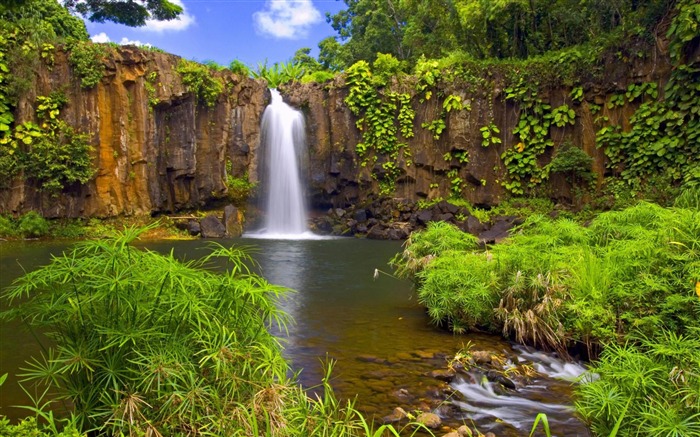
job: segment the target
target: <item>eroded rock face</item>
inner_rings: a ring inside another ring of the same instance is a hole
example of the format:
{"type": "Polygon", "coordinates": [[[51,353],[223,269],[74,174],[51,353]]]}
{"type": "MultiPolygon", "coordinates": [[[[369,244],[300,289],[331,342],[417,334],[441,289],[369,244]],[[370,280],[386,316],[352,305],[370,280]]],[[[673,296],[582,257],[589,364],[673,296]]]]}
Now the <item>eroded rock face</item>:
{"type": "MultiPolygon", "coordinates": [[[[58,49],[52,69],[45,65],[35,72],[35,86],[17,105],[16,122],[34,120],[35,98],[62,89],[69,101],[60,114],[63,119],[92,138],[95,178],[85,185],[68,187],[56,198],[40,191],[35,183],[17,178],[8,190],[0,191],[0,213],[18,215],[30,210],[37,210],[47,217],[107,216],[172,212],[189,208],[202,208],[226,196],[227,160],[234,176],[248,175],[251,182],[258,182],[258,151],[260,140],[260,119],[270,96],[265,83],[226,72],[212,72],[225,83],[225,89],[212,108],[201,104],[186,88],[176,70],[180,57],[129,47],[119,47],[104,61],[108,71],[95,89],[81,89],[79,80],[67,61],[67,54],[58,49]]],[[[463,183],[462,196],[474,205],[487,206],[497,204],[506,193],[502,183],[507,176],[500,155],[518,142],[511,132],[518,122],[520,107],[507,99],[494,78],[478,88],[457,78],[434,94],[457,95],[472,108],[447,113],[445,130],[437,141],[421,124],[436,120],[442,110],[440,99],[411,98],[411,106],[415,112],[414,137],[406,141],[412,159],[396,161],[400,173],[392,197],[412,202],[427,198],[450,197],[455,174],[463,183]],[[499,127],[501,143],[483,147],[481,129],[492,122],[499,127]]],[[[369,205],[381,201],[379,184],[372,174],[382,172],[381,159],[375,164],[363,166],[354,148],[361,139],[355,117],[344,103],[347,93],[342,75],[325,84],[290,84],[281,89],[286,101],[304,112],[306,120],[308,153],[303,175],[308,187],[311,207],[323,210],[369,205]]],[[[666,82],[670,69],[665,53],[658,53],[653,64],[608,65],[599,84],[582,77],[587,101],[571,102],[569,88],[551,89],[539,96],[555,107],[567,103],[576,113],[575,124],[551,128],[550,135],[556,144],[541,157],[542,166],[550,160],[559,145],[569,142],[594,158],[594,171],[601,177],[605,170],[605,155],[595,147],[596,117],[607,116],[612,123],[627,127],[637,104],[609,108],[604,104],[611,95],[624,92],[628,83],[666,82]]],[[[386,226],[374,228],[370,210],[354,210],[340,233],[376,234],[376,238],[402,238],[405,227],[386,226]]],[[[453,221],[456,211],[442,211],[440,215],[424,212],[414,218],[399,209],[391,222],[417,221],[420,226],[435,220],[453,221]]],[[[553,198],[571,198],[572,188],[562,177],[552,176],[545,191],[553,198]]],[[[463,226],[475,235],[485,231],[474,218],[463,226]]],[[[318,224],[327,231],[333,231],[333,223],[318,224]]]]}
{"type": "Polygon", "coordinates": [[[63,90],[69,102],[61,111],[61,117],[78,130],[91,135],[96,173],[92,181],[83,186],[69,187],[56,198],[39,191],[40,187],[17,180],[10,189],[0,192],[0,213],[20,214],[32,209],[40,211],[47,217],[107,216],[177,211],[186,208],[200,207],[226,194],[226,160],[230,161],[233,174],[239,176],[247,172],[255,179],[257,147],[259,143],[259,120],[270,95],[266,84],[226,72],[214,72],[225,84],[225,91],[211,108],[198,103],[195,96],[187,90],[175,69],[181,58],[127,46],[112,50],[112,54],[104,61],[107,71],[100,83],[91,90],[81,89],[79,79],[70,66],[65,52],[58,49],[52,69],[45,65],[37,71],[35,87],[18,103],[17,122],[34,120],[33,104],[37,96],[49,95],[52,91],[63,90]]]}

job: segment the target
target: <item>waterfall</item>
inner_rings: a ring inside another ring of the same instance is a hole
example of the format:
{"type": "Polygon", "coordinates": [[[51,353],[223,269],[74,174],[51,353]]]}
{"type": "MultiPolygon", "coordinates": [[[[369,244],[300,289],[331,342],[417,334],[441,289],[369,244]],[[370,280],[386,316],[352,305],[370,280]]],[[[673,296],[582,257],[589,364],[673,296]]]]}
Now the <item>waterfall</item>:
{"type": "Polygon", "coordinates": [[[302,113],[284,103],[278,91],[273,89],[271,102],[264,112],[261,125],[263,160],[262,174],[263,190],[263,207],[266,215],[265,226],[261,234],[271,237],[293,238],[308,233],[306,206],[303,186],[300,176],[300,169],[306,149],[304,119],[302,113]]]}

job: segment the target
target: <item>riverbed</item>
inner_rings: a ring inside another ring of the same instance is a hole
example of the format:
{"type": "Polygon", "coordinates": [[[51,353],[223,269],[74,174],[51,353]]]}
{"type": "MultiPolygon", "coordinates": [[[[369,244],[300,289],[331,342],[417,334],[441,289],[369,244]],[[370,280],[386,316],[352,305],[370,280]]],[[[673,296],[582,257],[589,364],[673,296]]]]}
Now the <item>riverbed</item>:
{"type": "MultiPolygon", "coordinates": [[[[565,365],[553,358],[517,348],[497,336],[474,334],[455,336],[432,325],[417,300],[411,282],[392,277],[387,263],[401,248],[400,243],[349,238],[317,240],[282,240],[239,238],[221,243],[250,246],[264,276],[269,281],[297,291],[288,294],[279,303],[295,320],[286,333],[277,333],[283,341],[286,355],[304,387],[312,388],[318,385],[324,373],[323,362],[335,361],[331,383],[340,399],[356,399],[356,408],[370,416],[382,418],[399,406],[408,411],[431,410],[441,415],[446,425],[453,427],[465,424],[482,432],[492,431],[501,436],[526,436],[537,413],[547,412],[555,435],[584,436],[589,432],[574,416],[571,406],[571,382],[541,374],[513,393],[492,393],[487,383],[458,377],[450,385],[429,375],[430,371],[446,368],[449,360],[465,345],[470,344],[473,349],[505,354],[515,360],[533,360],[542,373],[558,376],[556,369],[565,365]]],[[[30,270],[49,262],[51,255],[60,253],[68,244],[39,242],[0,242],[0,287],[4,287],[25,270],[30,270]]],[[[3,324],[0,333],[0,375],[6,372],[14,374],[26,359],[38,351],[32,336],[15,325],[3,324]]],[[[149,242],[142,245],[157,251],[174,251],[177,257],[188,259],[199,258],[207,254],[207,241],[197,240],[149,242]]],[[[12,375],[3,388],[0,413],[15,418],[23,412],[10,407],[25,400],[12,375]]]]}

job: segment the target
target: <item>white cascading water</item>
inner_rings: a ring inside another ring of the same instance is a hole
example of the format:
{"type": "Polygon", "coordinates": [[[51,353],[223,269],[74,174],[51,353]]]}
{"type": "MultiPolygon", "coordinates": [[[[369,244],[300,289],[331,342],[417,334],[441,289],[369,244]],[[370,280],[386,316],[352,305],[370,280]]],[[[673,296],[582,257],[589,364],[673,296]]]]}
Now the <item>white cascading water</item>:
{"type": "MultiPolygon", "coordinates": [[[[494,426],[501,422],[524,433],[529,432],[537,413],[547,413],[549,425],[565,429],[583,426],[573,415],[573,406],[560,404],[561,399],[554,399],[555,394],[547,395],[547,384],[539,385],[536,378],[530,385],[517,387],[517,390],[508,393],[496,392],[497,384],[489,381],[479,371],[459,376],[450,384],[460,395],[461,399],[455,399],[453,403],[465,413],[465,418],[477,421],[493,420],[494,426]]],[[[548,378],[570,381],[584,381],[594,379],[598,376],[589,374],[581,363],[567,362],[552,354],[521,346],[515,346],[518,362],[531,364],[540,374],[548,378]]],[[[578,435],[574,431],[566,435],[578,435]]],[[[511,367],[513,363],[508,363],[505,367],[511,367]]]]}
{"type": "Polygon", "coordinates": [[[268,237],[291,238],[300,237],[308,233],[306,206],[303,186],[300,176],[301,158],[306,149],[304,119],[301,113],[285,103],[278,91],[273,89],[271,102],[264,112],[261,125],[264,171],[263,183],[265,196],[264,205],[266,215],[265,226],[261,233],[268,237]]]}

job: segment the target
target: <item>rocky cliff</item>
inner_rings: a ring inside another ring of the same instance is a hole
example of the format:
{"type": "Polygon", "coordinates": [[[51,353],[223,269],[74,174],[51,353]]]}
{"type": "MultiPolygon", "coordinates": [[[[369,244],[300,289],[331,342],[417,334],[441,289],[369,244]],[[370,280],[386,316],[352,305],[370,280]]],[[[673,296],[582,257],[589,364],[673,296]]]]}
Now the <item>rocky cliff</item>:
{"type": "Polygon", "coordinates": [[[88,184],[68,187],[58,196],[51,196],[30,181],[15,180],[7,190],[0,192],[0,213],[20,214],[29,210],[39,210],[47,217],[110,216],[125,214],[145,214],[200,207],[226,194],[226,160],[230,161],[233,174],[243,175],[250,169],[255,173],[255,155],[259,141],[259,120],[270,95],[264,81],[256,81],[225,72],[214,72],[225,83],[225,90],[211,108],[199,103],[193,93],[189,93],[175,69],[180,57],[126,46],[114,49],[104,61],[106,72],[98,85],[90,90],[81,88],[80,81],[67,59],[67,52],[58,49],[52,66],[44,64],[34,73],[34,86],[17,104],[16,121],[33,120],[36,97],[59,90],[63,92],[68,102],[61,112],[61,116],[78,131],[90,134],[96,174],[88,184]]]}
{"type": "MultiPolygon", "coordinates": [[[[460,178],[461,196],[473,204],[486,206],[496,204],[508,193],[502,184],[508,177],[501,155],[520,141],[513,133],[519,121],[522,109],[518,103],[507,99],[501,78],[491,77],[482,88],[457,78],[435,90],[432,95],[459,96],[471,109],[449,112],[445,118],[445,129],[439,139],[435,139],[432,132],[422,126],[440,117],[444,100],[435,97],[429,100],[422,98],[411,85],[392,83],[395,88],[410,89],[412,108],[415,112],[413,137],[406,139],[411,160],[400,157],[396,162],[400,172],[396,180],[395,197],[414,201],[429,198],[450,198],[454,178],[460,178]],[[483,148],[482,128],[492,123],[499,128],[498,142],[483,148]]],[[[355,123],[357,119],[344,103],[349,91],[342,76],[327,84],[296,84],[284,87],[285,98],[290,104],[301,109],[306,114],[309,150],[308,178],[313,202],[316,206],[342,208],[376,199],[380,188],[376,175],[384,172],[381,159],[363,166],[354,148],[363,138],[355,123]]],[[[572,99],[572,86],[543,87],[538,97],[554,108],[565,104],[576,113],[573,122],[560,127],[552,125],[548,136],[554,143],[539,157],[540,165],[548,163],[563,144],[570,144],[582,150],[593,159],[593,171],[600,181],[606,170],[604,152],[596,147],[596,133],[604,124],[619,125],[627,130],[631,117],[641,102],[610,104],[612,97],[624,95],[629,84],[656,83],[661,90],[670,75],[671,67],[664,50],[659,50],[640,59],[612,59],[604,64],[596,80],[586,80],[579,86],[586,97],[579,100],[572,99]]],[[[571,201],[573,186],[560,174],[552,174],[541,188],[539,193],[564,201],[571,201]]]]}
{"type": "MultiPolygon", "coordinates": [[[[0,214],[18,214],[37,209],[47,217],[112,216],[123,214],[149,214],[204,207],[226,195],[227,160],[234,176],[258,181],[257,164],[261,116],[270,95],[264,82],[243,78],[227,71],[213,73],[225,83],[224,91],[211,108],[198,102],[175,69],[180,57],[131,47],[120,47],[104,60],[107,71],[97,87],[83,90],[63,51],[57,50],[53,66],[43,65],[35,72],[33,90],[17,103],[16,120],[32,120],[36,97],[61,89],[69,100],[60,115],[77,130],[91,134],[96,174],[88,184],[67,187],[57,198],[43,192],[36,185],[17,178],[8,190],[0,191],[0,214]]],[[[410,104],[415,113],[413,137],[407,140],[411,160],[399,157],[394,197],[414,200],[449,196],[458,177],[462,196],[474,204],[493,205],[507,193],[501,183],[508,177],[500,155],[519,141],[512,133],[521,112],[519,105],[508,99],[496,78],[477,88],[458,78],[435,90],[435,95],[455,95],[470,106],[470,110],[451,111],[444,117],[445,129],[439,139],[421,125],[441,116],[442,100],[422,98],[413,90],[410,104]],[[500,143],[482,147],[482,128],[492,123],[498,127],[500,143]]],[[[303,111],[307,122],[308,162],[305,171],[313,207],[344,207],[377,199],[380,188],[376,175],[383,173],[382,160],[363,166],[354,148],[361,139],[355,117],[344,102],[348,92],[343,76],[324,84],[294,84],[282,88],[286,100],[303,111]]],[[[572,100],[572,87],[552,87],[539,96],[553,107],[566,104],[575,111],[575,122],[561,127],[552,126],[549,135],[555,144],[539,157],[543,164],[548,162],[561,144],[570,143],[594,158],[594,171],[600,176],[605,172],[604,155],[595,147],[596,117],[606,117],[613,123],[625,126],[638,104],[609,105],[610,97],[624,92],[629,83],[653,82],[663,86],[671,68],[661,50],[642,59],[606,63],[601,80],[581,83],[585,99],[572,100]]],[[[566,199],[571,197],[571,185],[555,174],[543,188],[549,196],[566,199]]]]}

